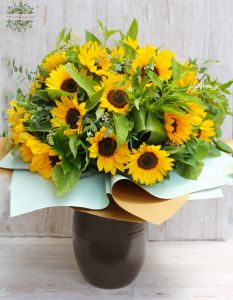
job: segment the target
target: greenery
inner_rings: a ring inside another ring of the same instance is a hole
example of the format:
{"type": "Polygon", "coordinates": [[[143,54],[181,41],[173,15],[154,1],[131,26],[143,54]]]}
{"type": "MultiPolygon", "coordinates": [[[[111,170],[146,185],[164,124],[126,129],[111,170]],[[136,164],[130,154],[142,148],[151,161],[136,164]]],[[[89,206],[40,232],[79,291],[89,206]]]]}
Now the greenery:
{"type": "MultiPolygon", "coordinates": [[[[12,140],[17,146],[23,159],[31,163],[30,169],[54,181],[58,195],[66,194],[77,183],[82,173],[94,168],[107,173],[123,172],[129,176],[130,164],[136,152],[139,157],[131,174],[134,181],[144,184],[153,184],[164,179],[173,167],[184,178],[194,180],[200,175],[207,154],[216,157],[222,153],[218,150],[232,153],[232,149],[221,141],[221,126],[227,114],[232,115],[229,107],[228,98],[233,80],[223,83],[210,77],[208,66],[216,62],[206,61],[200,67],[195,59],[180,63],[173,52],[151,46],[139,47],[137,38],[138,30],[138,23],[134,18],[126,34],[117,29],[109,29],[98,20],[98,23],[103,34],[103,41],[89,31],[85,32],[86,42],[82,45],[78,44],[71,30],[63,29],[58,36],[55,50],[49,53],[42,61],[35,72],[24,71],[22,66],[16,66],[15,61],[11,64],[12,72],[18,72],[22,80],[26,78],[32,81],[30,89],[25,93],[18,87],[12,108],[8,112],[12,140]],[[107,45],[109,40],[115,35],[119,35],[114,49],[107,45]],[[151,170],[155,170],[161,175],[153,175],[151,170]],[[137,172],[142,175],[140,180],[136,179],[137,172]],[[159,159],[165,154],[169,159],[159,159]],[[143,173],[147,174],[148,179],[143,179],[143,173]],[[43,157],[46,165],[40,165],[43,157]],[[143,161],[146,154],[149,158],[143,161]],[[128,160],[124,157],[128,154],[128,160]]],[[[20,7],[9,8],[9,13],[20,13],[17,9],[29,9],[28,13],[34,13],[20,1],[20,7]]]]}

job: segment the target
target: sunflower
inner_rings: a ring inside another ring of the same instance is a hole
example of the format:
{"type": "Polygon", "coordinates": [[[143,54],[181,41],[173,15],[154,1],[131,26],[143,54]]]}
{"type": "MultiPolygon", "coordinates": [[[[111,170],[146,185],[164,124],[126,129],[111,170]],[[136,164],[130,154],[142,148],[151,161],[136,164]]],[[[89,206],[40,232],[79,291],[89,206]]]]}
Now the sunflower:
{"type": "Polygon", "coordinates": [[[195,86],[198,82],[198,80],[196,78],[196,72],[192,71],[193,72],[189,72],[180,79],[177,82],[178,86],[183,87],[185,87],[191,84],[193,85],[191,86],[195,86]]]}
{"type": "Polygon", "coordinates": [[[13,126],[14,126],[18,125],[26,112],[25,108],[18,105],[17,104],[14,100],[10,100],[10,104],[11,108],[8,109],[7,112],[9,123],[13,126]]]}
{"type": "Polygon", "coordinates": [[[44,69],[49,72],[50,72],[55,69],[60,65],[64,65],[67,61],[64,52],[60,53],[55,53],[57,52],[50,54],[44,58],[44,59],[41,65],[43,69],[44,69]]]}
{"type": "Polygon", "coordinates": [[[204,140],[208,142],[211,142],[211,138],[215,136],[215,132],[214,123],[212,120],[206,120],[204,121],[203,121],[199,129],[197,134],[197,138],[204,140]]]}
{"type": "Polygon", "coordinates": [[[116,171],[119,170],[123,172],[125,169],[125,165],[128,161],[128,159],[130,152],[127,145],[125,144],[118,146],[115,135],[111,132],[107,137],[107,128],[103,127],[99,130],[101,131],[96,132],[94,137],[89,137],[89,141],[91,145],[89,149],[90,153],[90,158],[97,158],[97,166],[99,171],[105,170],[105,173],[111,172],[112,175],[115,175],[116,171]]]}
{"type": "Polygon", "coordinates": [[[130,174],[135,182],[139,182],[142,184],[150,185],[164,180],[164,176],[167,175],[168,171],[172,170],[173,163],[173,159],[169,157],[169,153],[163,150],[161,150],[161,146],[147,145],[144,142],[139,149],[132,149],[132,154],[130,155],[129,162],[125,167],[130,170],[127,172],[130,174]]]}
{"type": "Polygon", "coordinates": [[[205,117],[207,113],[205,112],[204,107],[197,103],[193,102],[188,102],[187,104],[191,111],[189,112],[188,113],[188,117],[190,118],[192,125],[196,126],[200,125],[200,124],[205,117]]]}
{"type": "Polygon", "coordinates": [[[33,158],[33,153],[31,149],[32,145],[33,145],[39,141],[36,137],[26,132],[21,136],[21,143],[19,147],[19,152],[24,162],[31,162],[33,158]]]}
{"type": "Polygon", "coordinates": [[[127,39],[123,40],[123,43],[129,46],[133,49],[136,50],[138,47],[138,41],[137,40],[133,40],[131,37],[127,37],[127,39]]]}
{"type": "Polygon", "coordinates": [[[19,147],[19,151],[20,155],[24,162],[31,162],[33,157],[33,154],[30,148],[25,144],[21,144],[19,147]]]}
{"type": "Polygon", "coordinates": [[[9,109],[7,111],[8,116],[10,125],[11,125],[11,137],[15,144],[18,144],[22,142],[23,137],[26,133],[26,129],[24,125],[24,122],[28,121],[30,117],[30,113],[26,112],[24,108],[17,105],[14,101],[10,101],[10,103],[12,107],[9,109]]]}
{"type": "Polygon", "coordinates": [[[190,85],[195,86],[198,82],[197,77],[196,79],[197,71],[190,71],[190,67],[193,67],[193,65],[187,62],[183,65],[183,69],[184,75],[177,81],[177,85],[181,87],[186,87],[190,85]]]}
{"type": "Polygon", "coordinates": [[[110,58],[105,48],[100,47],[97,42],[89,41],[83,45],[80,49],[80,52],[78,56],[79,60],[82,65],[87,67],[91,73],[94,73],[98,75],[105,75],[108,71],[111,66],[111,63],[110,58]]]}
{"type": "Polygon", "coordinates": [[[123,47],[115,47],[115,48],[111,50],[110,56],[114,59],[117,59],[121,64],[123,61],[125,53],[123,47]]]}
{"type": "Polygon", "coordinates": [[[165,81],[163,80],[168,80],[171,78],[172,74],[171,66],[172,62],[172,58],[176,55],[172,52],[170,52],[166,49],[162,50],[163,51],[158,52],[155,58],[156,63],[155,64],[154,71],[158,76],[160,80],[165,81]]]}
{"type": "Polygon", "coordinates": [[[140,48],[136,50],[136,56],[132,63],[132,67],[134,71],[135,70],[138,68],[140,68],[143,76],[145,75],[145,66],[151,63],[155,56],[156,47],[147,45],[143,48],[140,48]]]}
{"type": "Polygon", "coordinates": [[[53,127],[60,127],[64,125],[69,125],[70,129],[66,130],[64,133],[69,135],[72,134],[76,133],[80,134],[82,131],[82,120],[86,113],[85,104],[85,103],[78,104],[77,97],[75,94],[72,98],[69,98],[65,96],[61,96],[61,101],[56,101],[56,105],[57,106],[52,109],[51,114],[53,115],[53,119],[51,121],[53,127]]]}
{"type": "Polygon", "coordinates": [[[193,126],[190,120],[187,115],[180,115],[172,113],[165,113],[164,118],[164,126],[166,131],[169,138],[173,144],[181,144],[189,140],[191,137],[193,126]]]}
{"type": "Polygon", "coordinates": [[[49,89],[62,90],[66,92],[73,93],[75,93],[77,90],[77,84],[75,81],[65,69],[65,68],[62,64],[55,69],[56,70],[51,71],[50,75],[46,80],[46,85],[48,88],[49,89]]]}
{"type": "Polygon", "coordinates": [[[55,166],[61,162],[61,157],[54,151],[52,147],[39,141],[39,139],[28,144],[33,154],[33,156],[30,167],[30,171],[39,173],[42,176],[46,179],[49,179],[51,176],[52,170],[55,166]]]}
{"type": "Polygon", "coordinates": [[[41,75],[38,72],[30,85],[30,93],[29,91],[28,95],[32,94],[30,95],[35,95],[36,91],[44,88],[45,87],[45,83],[44,82],[45,78],[41,75]]]}
{"type": "Polygon", "coordinates": [[[102,108],[106,108],[110,112],[123,113],[123,114],[127,112],[129,108],[128,97],[127,93],[124,91],[130,87],[130,83],[129,81],[125,79],[124,75],[120,74],[117,74],[109,73],[107,78],[103,78],[102,86],[101,87],[97,87],[96,89],[100,89],[104,88],[104,91],[102,96],[100,100],[100,107],[102,108]]]}

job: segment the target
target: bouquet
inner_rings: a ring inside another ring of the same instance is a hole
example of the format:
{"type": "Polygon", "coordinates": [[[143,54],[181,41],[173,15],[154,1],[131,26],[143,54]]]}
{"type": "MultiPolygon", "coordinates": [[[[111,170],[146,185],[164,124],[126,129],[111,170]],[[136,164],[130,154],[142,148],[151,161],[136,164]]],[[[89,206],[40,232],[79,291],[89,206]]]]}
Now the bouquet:
{"type": "Polygon", "coordinates": [[[58,197],[67,193],[78,183],[81,176],[96,173],[121,174],[142,185],[154,185],[165,180],[169,180],[170,171],[174,169],[182,177],[193,180],[198,178],[202,170],[204,160],[208,155],[216,157],[220,155],[220,150],[232,153],[232,149],[220,140],[221,134],[220,127],[226,115],[231,114],[227,97],[230,93],[228,89],[233,81],[221,83],[211,77],[208,72],[209,60],[199,67],[195,59],[189,59],[185,62],[179,62],[174,52],[151,45],[140,46],[137,39],[138,25],[135,19],[126,34],[119,30],[110,30],[99,21],[103,36],[103,42],[86,30],[86,42],[80,45],[71,31],[62,30],[57,39],[56,49],[46,55],[36,69],[30,88],[25,93],[18,87],[15,98],[10,101],[11,106],[7,111],[10,129],[8,134],[14,146],[14,152],[19,153],[23,161],[29,164],[29,169],[54,183],[58,197]],[[108,41],[114,34],[119,36],[113,47],[108,45],[108,41]]]}

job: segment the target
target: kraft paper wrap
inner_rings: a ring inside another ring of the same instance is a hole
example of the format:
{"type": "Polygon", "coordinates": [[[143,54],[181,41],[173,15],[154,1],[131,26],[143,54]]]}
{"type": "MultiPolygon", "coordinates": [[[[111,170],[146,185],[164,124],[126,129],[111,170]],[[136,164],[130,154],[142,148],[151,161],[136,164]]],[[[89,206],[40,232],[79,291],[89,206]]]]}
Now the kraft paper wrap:
{"type": "MultiPolygon", "coordinates": [[[[102,210],[94,210],[76,207],[71,207],[82,212],[83,212],[102,217],[124,221],[133,222],[139,222],[148,221],[158,225],[169,219],[171,217],[187,202],[191,195],[185,195],[172,199],[160,199],[150,194],[134,183],[128,180],[121,180],[114,184],[112,191],[112,195],[109,195],[110,205],[106,208],[102,210]]],[[[5,138],[0,140],[0,160],[4,157],[12,147],[11,142],[5,138]]],[[[13,171],[4,169],[0,169],[0,173],[3,173],[9,176],[12,176],[13,171]]],[[[229,146],[233,147],[233,140],[224,140],[229,146]]]]}

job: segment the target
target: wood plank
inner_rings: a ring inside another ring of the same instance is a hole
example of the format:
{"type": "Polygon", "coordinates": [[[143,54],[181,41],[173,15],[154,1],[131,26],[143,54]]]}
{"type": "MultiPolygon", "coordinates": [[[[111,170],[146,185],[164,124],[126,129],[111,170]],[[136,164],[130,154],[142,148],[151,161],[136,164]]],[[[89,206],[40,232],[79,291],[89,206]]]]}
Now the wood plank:
{"type": "Polygon", "coordinates": [[[83,278],[76,264],[70,239],[46,239],[45,243],[40,239],[20,239],[14,245],[14,239],[0,239],[0,298],[11,300],[27,300],[35,299],[46,300],[59,299],[78,300],[88,299],[92,300],[100,298],[104,300],[115,299],[127,300],[131,299],[166,300],[190,300],[199,299],[228,300],[233,298],[232,280],[233,276],[233,242],[148,242],[146,261],[139,275],[134,282],[124,288],[116,290],[103,290],[92,287],[83,278]]]}

